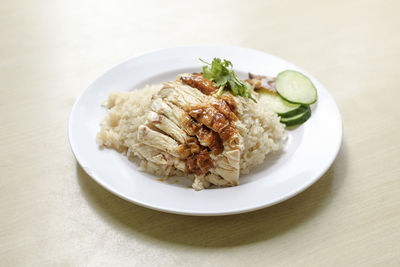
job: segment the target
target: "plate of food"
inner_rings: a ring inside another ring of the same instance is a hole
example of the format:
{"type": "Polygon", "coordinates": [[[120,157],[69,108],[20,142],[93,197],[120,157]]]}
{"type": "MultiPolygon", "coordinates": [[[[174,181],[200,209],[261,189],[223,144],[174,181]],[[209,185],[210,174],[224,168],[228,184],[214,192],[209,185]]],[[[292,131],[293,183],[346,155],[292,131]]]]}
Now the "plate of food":
{"type": "Polygon", "coordinates": [[[290,62],[263,52],[245,48],[220,46],[191,46],[170,48],[151,52],[130,59],[113,67],[100,76],[83,92],[74,105],[69,119],[69,140],[76,159],[89,176],[106,189],[122,198],[142,206],[161,211],[189,215],[226,215],[246,212],[270,206],[285,200],[305,190],[325,173],[336,157],[342,143],[342,122],[336,103],[325,87],[312,76],[290,62]]]}

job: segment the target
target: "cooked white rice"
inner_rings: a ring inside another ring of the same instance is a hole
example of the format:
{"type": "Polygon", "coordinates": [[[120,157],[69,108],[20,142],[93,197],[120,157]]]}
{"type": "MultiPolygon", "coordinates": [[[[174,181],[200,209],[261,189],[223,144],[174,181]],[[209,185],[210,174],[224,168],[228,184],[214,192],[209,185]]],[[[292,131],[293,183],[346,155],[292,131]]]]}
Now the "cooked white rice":
{"type": "MultiPolygon", "coordinates": [[[[135,144],[137,144],[137,133],[138,127],[146,122],[147,113],[150,109],[152,95],[156,93],[160,90],[162,85],[148,86],[140,90],[134,90],[130,92],[116,92],[110,94],[106,104],[109,110],[105,118],[101,124],[101,128],[97,136],[97,143],[101,146],[114,149],[125,154],[129,157],[136,156],[134,149],[135,144]]],[[[280,123],[279,117],[262,104],[257,104],[247,98],[239,97],[234,97],[238,104],[238,120],[235,124],[239,130],[240,140],[239,146],[241,151],[240,170],[240,174],[246,174],[255,166],[263,162],[269,153],[280,150],[283,146],[287,136],[284,125],[280,123]]],[[[171,166],[159,165],[143,160],[141,162],[141,170],[158,175],[169,176],[181,173],[171,166]]]]}

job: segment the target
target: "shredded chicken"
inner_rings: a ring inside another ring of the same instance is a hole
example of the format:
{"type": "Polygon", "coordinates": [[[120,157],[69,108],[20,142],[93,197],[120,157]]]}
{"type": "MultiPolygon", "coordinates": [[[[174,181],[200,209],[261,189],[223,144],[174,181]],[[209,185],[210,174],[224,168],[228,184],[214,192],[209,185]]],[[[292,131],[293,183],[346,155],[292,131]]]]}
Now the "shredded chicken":
{"type": "Polygon", "coordinates": [[[217,98],[211,95],[213,90],[217,89],[212,82],[204,79],[198,74],[184,74],[177,77],[177,81],[164,83],[161,89],[152,99],[152,111],[148,112],[146,124],[139,126],[137,138],[140,144],[136,148],[137,154],[148,161],[168,166],[172,166],[186,173],[191,173],[195,175],[193,186],[197,191],[208,187],[212,184],[233,186],[238,184],[240,169],[239,165],[240,151],[236,145],[238,141],[238,131],[235,124],[237,120],[236,111],[236,102],[232,97],[228,96],[217,98]]]}
{"type": "Polygon", "coordinates": [[[171,154],[171,155],[178,156],[178,154],[175,150],[179,147],[176,141],[170,137],[166,135],[153,130],[148,127],[144,125],[141,125],[138,129],[138,139],[141,143],[154,147],[171,154]]]}

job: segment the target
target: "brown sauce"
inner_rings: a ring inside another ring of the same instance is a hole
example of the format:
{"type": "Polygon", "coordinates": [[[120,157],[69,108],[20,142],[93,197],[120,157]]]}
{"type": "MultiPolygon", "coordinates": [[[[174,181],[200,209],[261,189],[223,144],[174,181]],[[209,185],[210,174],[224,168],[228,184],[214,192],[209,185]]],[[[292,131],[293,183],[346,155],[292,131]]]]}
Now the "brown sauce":
{"type": "Polygon", "coordinates": [[[188,132],[191,135],[195,135],[199,130],[202,127],[200,123],[196,122],[194,119],[189,116],[186,117],[183,123],[185,128],[188,132]]]}
{"type": "Polygon", "coordinates": [[[201,74],[196,73],[188,77],[181,77],[181,81],[186,84],[192,87],[199,89],[203,94],[210,95],[214,94],[218,89],[213,82],[203,77],[202,74],[201,74]]]}
{"type": "Polygon", "coordinates": [[[201,175],[207,173],[213,166],[212,160],[207,149],[203,149],[200,153],[194,154],[189,157],[186,161],[186,170],[184,170],[188,173],[193,173],[197,175],[201,175]]]}
{"type": "Polygon", "coordinates": [[[210,152],[206,150],[208,149],[203,149],[199,154],[195,155],[196,161],[197,161],[197,165],[201,171],[201,174],[207,173],[213,166],[213,163],[209,153],[210,152]]]}
{"type": "Polygon", "coordinates": [[[215,108],[225,116],[228,120],[233,121],[237,121],[238,119],[234,112],[233,113],[231,109],[229,106],[226,101],[222,99],[219,99],[213,103],[212,106],[215,108]]]}
{"type": "Polygon", "coordinates": [[[206,127],[204,125],[202,126],[191,118],[191,120],[186,120],[185,126],[192,131],[198,138],[198,140],[194,137],[189,138],[185,143],[178,146],[177,151],[179,155],[180,159],[185,160],[185,173],[193,173],[199,175],[207,173],[213,166],[212,160],[210,156],[211,153],[215,155],[222,153],[224,148],[223,143],[220,137],[217,133],[206,127]],[[210,151],[206,147],[201,145],[199,141],[205,144],[209,147],[210,151]]]}
{"type": "Polygon", "coordinates": [[[201,149],[201,145],[199,143],[196,138],[192,137],[187,140],[186,143],[182,144],[178,146],[177,151],[179,155],[180,159],[186,159],[190,156],[194,154],[199,153],[201,149]]]}
{"type": "Polygon", "coordinates": [[[207,149],[203,149],[201,152],[190,156],[186,161],[185,172],[189,173],[193,173],[197,175],[201,175],[207,173],[213,166],[212,160],[207,149]]]}
{"type": "Polygon", "coordinates": [[[237,114],[237,104],[234,98],[230,95],[222,95],[221,98],[228,106],[230,108],[231,112],[234,112],[232,113],[237,114]]]}
{"type": "Polygon", "coordinates": [[[191,137],[187,139],[185,143],[179,145],[176,151],[179,155],[179,159],[185,160],[185,173],[193,173],[199,175],[207,173],[213,166],[212,160],[210,156],[210,153],[217,155],[223,152],[223,145],[219,135],[204,126],[201,125],[193,119],[191,117],[190,120],[186,120],[185,127],[189,129],[198,136],[199,140],[196,139],[196,137],[191,137]],[[204,143],[210,148],[210,152],[206,147],[201,145],[200,142],[204,143]]]}
{"type": "Polygon", "coordinates": [[[204,105],[199,105],[191,108],[189,114],[199,122],[203,124],[218,133],[223,141],[226,141],[232,138],[237,132],[236,128],[223,113],[218,110],[212,106],[204,105]]]}
{"type": "Polygon", "coordinates": [[[197,135],[200,142],[204,143],[210,148],[211,152],[215,155],[221,154],[223,152],[224,146],[223,148],[223,143],[219,135],[215,132],[208,128],[204,126],[197,132],[197,135]]]}

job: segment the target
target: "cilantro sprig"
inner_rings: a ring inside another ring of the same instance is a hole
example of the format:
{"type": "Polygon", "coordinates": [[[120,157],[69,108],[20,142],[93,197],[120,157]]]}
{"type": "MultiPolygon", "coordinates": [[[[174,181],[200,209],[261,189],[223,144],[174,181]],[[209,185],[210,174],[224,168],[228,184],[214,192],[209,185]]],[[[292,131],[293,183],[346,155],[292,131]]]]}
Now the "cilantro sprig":
{"type": "Polygon", "coordinates": [[[247,97],[256,102],[257,102],[251,94],[252,86],[248,83],[240,79],[233,70],[233,66],[231,62],[224,59],[223,61],[219,58],[214,58],[211,64],[201,59],[199,60],[208,65],[202,67],[203,77],[210,80],[215,82],[216,85],[219,89],[217,93],[217,96],[221,95],[224,90],[229,90],[234,96],[238,95],[243,97],[247,97]]]}

